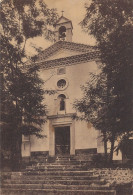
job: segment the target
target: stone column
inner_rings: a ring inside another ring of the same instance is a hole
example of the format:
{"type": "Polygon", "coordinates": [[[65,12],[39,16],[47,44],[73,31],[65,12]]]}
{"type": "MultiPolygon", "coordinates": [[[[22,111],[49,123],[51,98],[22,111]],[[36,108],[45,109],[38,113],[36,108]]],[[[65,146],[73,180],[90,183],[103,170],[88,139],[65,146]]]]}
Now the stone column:
{"type": "Polygon", "coordinates": [[[30,136],[27,136],[27,137],[23,135],[22,136],[22,140],[21,151],[22,157],[30,157],[31,155],[31,145],[30,136]]]}
{"type": "Polygon", "coordinates": [[[104,144],[102,140],[103,139],[102,134],[100,130],[98,130],[97,133],[98,137],[97,135],[97,153],[104,153],[104,144]]]}
{"type": "Polygon", "coordinates": [[[55,130],[53,126],[52,125],[52,124],[50,120],[49,129],[49,154],[50,156],[54,156],[55,154],[55,130]]]}
{"type": "Polygon", "coordinates": [[[70,155],[75,155],[75,122],[74,120],[70,126],[70,155]]]}

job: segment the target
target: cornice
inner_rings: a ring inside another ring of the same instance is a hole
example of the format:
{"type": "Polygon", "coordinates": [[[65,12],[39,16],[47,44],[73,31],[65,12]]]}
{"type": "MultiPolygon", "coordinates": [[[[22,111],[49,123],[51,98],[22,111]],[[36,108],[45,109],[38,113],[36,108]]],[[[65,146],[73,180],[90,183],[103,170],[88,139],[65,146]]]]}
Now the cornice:
{"type": "Polygon", "coordinates": [[[68,66],[81,63],[85,63],[89,61],[91,61],[95,59],[95,60],[99,59],[100,54],[99,51],[94,51],[96,52],[91,52],[83,54],[73,56],[62,58],[52,60],[40,62],[37,63],[40,69],[47,69],[56,67],[61,66],[63,65],[68,66]]]}
{"type": "Polygon", "coordinates": [[[71,42],[63,41],[59,41],[49,47],[43,51],[38,55],[38,58],[36,62],[40,62],[45,60],[46,58],[51,56],[60,49],[66,49],[70,51],[75,51],[87,53],[90,52],[98,51],[98,48],[95,46],[91,46],[83,44],[71,42]]]}
{"type": "Polygon", "coordinates": [[[63,117],[67,118],[65,117],[71,117],[71,118],[77,114],[75,113],[68,113],[66,114],[61,114],[48,116],[47,118],[50,119],[65,118],[63,117]]]}

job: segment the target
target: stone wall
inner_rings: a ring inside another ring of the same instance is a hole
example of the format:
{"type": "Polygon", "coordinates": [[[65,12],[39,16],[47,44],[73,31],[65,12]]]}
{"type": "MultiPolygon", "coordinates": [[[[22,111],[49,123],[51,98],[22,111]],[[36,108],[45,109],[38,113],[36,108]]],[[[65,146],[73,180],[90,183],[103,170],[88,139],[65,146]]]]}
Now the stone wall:
{"type": "Polygon", "coordinates": [[[100,177],[101,177],[107,181],[108,181],[108,183],[113,185],[120,184],[124,184],[128,183],[133,182],[133,171],[132,169],[124,168],[101,168],[103,169],[95,168],[90,168],[89,170],[95,171],[94,172],[95,177],[96,175],[100,175],[100,177]]]}

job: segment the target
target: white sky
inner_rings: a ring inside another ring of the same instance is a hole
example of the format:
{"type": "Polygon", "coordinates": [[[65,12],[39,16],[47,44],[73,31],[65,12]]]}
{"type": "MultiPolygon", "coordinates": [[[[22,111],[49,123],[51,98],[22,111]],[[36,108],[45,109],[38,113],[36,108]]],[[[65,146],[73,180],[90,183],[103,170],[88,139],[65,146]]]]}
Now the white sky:
{"type": "MultiPolygon", "coordinates": [[[[80,25],[79,24],[83,19],[85,15],[85,9],[84,7],[85,3],[88,3],[92,0],[44,0],[44,1],[48,6],[50,8],[56,8],[59,15],[60,17],[62,14],[62,9],[64,12],[64,16],[70,20],[72,21],[73,27],[73,42],[86,44],[91,45],[95,45],[95,39],[87,34],[88,33],[83,32],[80,25]]],[[[33,40],[32,38],[32,43],[38,46],[43,48],[44,49],[54,43],[52,43],[45,40],[43,39],[45,38],[36,38],[33,40]]],[[[30,46],[30,49],[28,48],[29,53],[33,53],[33,51],[30,46]]],[[[29,44],[28,45],[29,47],[29,44]]]]}

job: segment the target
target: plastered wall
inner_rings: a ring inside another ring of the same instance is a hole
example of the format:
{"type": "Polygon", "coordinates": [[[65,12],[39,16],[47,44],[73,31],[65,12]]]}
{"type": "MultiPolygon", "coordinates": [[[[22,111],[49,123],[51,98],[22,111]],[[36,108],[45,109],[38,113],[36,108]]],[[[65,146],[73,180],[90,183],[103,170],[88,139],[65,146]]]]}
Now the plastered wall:
{"type": "MultiPolygon", "coordinates": [[[[71,113],[76,113],[76,112],[73,108],[73,103],[76,98],[78,99],[82,97],[81,85],[84,85],[85,83],[89,78],[89,73],[92,72],[96,72],[97,70],[97,64],[93,61],[91,61],[86,63],[67,66],[65,67],[66,69],[66,73],[61,75],[57,75],[57,69],[60,67],[52,68],[47,70],[43,69],[40,70],[40,77],[44,80],[44,84],[43,88],[46,89],[50,90],[55,90],[56,92],[55,94],[51,95],[45,95],[45,99],[44,102],[47,106],[47,111],[49,116],[53,115],[57,115],[60,114],[59,111],[59,104],[57,98],[59,94],[65,94],[66,98],[66,106],[65,113],[67,114],[71,113]],[[65,89],[63,90],[58,90],[57,83],[58,80],[63,78],[67,81],[67,85],[65,89]]],[[[97,132],[92,126],[87,124],[88,123],[79,121],[75,121],[75,149],[81,149],[96,148],[97,146],[97,132]]],[[[42,134],[46,136],[46,137],[39,139],[34,136],[31,136],[30,141],[31,144],[30,148],[31,152],[34,151],[49,151],[49,119],[46,124],[44,124],[43,128],[43,132],[42,134]]],[[[23,150],[23,155],[29,155],[29,152],[27,147],[27,150],[23,150]]]]}
{"type": "MultiPolygon", "coordinates": [[[[68,114],[71,113],[76,113],[76,112],[73,108],[73,103],[75,99],[80,99],[83,95],[80,87],[86,83],[89,79],[89,73],[91,72],[96,73],[97,71],[97,65],[95,61],[91,61],[85,63],[66,66],[66,73],[61,75],[57,75],[57,70],[59,67],[48,69],[50,70],[41,69],[40,72],[40,77],[43,79],[44,83],[43,89],[47,89],[56,90],[56,93],[52,95],[45,95],[45,99],[44,102],[47,106],[47,111],[49,116],[61,114],[59,112],[59,104],[57,98],[59,94],[65,94],[66,98],[66,109],[64,113],[68,114]],[[62,78],[64,78],[67,82],[67,87],[63,90],[58,90],[57,83],[57,81],[62,78]]],[[[97,148],[98,153],[103,153],[104,151],[103,144],[100,137],[100,132],[94,129],[92,125],[83,121],[75,121],[75,151],[76,149],[80,149],[97,148]]],[[[46,124],[44,124],[42,134],[46,136],[46,137],[39,139],[34,136],[30,136],[30,143],[26,142],[22,144],[22,155],[25,156],[29,156],[30,152],[41,151],[49,151],[50,144],[49,141],[49,134],[50,128],[49,123],[49,119],[48,119],[46,124]]],[[[114,160],[120,160],[121,158],[121,153],[119,153],[119,155],[114,154],[114,160]]]]}

